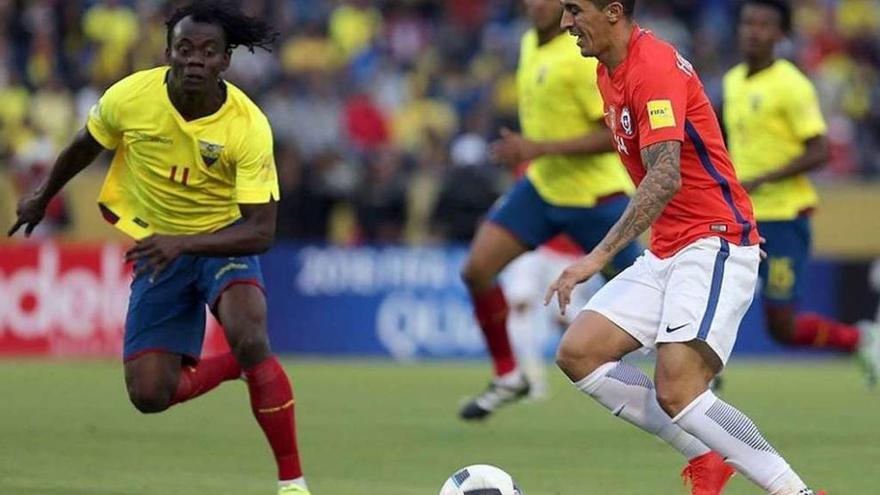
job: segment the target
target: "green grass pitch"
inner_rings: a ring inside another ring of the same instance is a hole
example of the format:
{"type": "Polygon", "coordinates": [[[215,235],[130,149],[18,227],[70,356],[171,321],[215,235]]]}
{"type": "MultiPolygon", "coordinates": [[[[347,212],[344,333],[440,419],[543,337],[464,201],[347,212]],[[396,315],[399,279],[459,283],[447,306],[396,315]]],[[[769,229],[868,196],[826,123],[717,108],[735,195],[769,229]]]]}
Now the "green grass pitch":
{"type": "MultiPolygon", "coordinates": [[[[454,416],[460,401],[487,381],[487,367],[475,363],[402,366],[378,362],[287,360],[287,368],[295,383],[300,445],[309,482],[315,495],[435,495],[445,478],[457,468],[472,463],[495,463],[513,474],[528,495],[672,495],[684,493],[678,475],[683,463],[676,453],[653,438],[620,421],[565,383],[554,371],[550,400],[511,407],[484,424],[464,424],[454,416]]],[[[245,385],[240,382],[228,383],[206,396],[158,415],[141,416],[127,403],[120,364],[101,362],[0,361],[0,495],[274,495],[274,463],[249,410],[245,385]]],[[[880,493],[880,392],[867,392],[850,361],[812,361],[773,363],[734,362],[727,373],[724,397],[751,415],[767,437],[811,483],[833,495],[880,493]]],[[[733,495],[761,493],[739,475],[725,493],[733,495]]]]}

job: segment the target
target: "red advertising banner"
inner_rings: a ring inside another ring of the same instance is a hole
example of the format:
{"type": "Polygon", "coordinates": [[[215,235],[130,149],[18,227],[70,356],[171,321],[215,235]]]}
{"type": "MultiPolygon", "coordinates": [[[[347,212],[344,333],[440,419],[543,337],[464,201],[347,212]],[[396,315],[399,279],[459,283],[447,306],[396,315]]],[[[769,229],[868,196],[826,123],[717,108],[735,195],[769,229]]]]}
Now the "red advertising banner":
{"type": "MultiPolygon", "coordinates": [[[[115,357],[122,356],[122,339],[131,278],[131,267],[124,263],[124,247],[113,244],[68,244],[41,243],[0,244],[0,356],[115,357]]],[[[226,347],[217,323],[212,320],[209,326],[208,348],[215,352],[226,347]]]]}

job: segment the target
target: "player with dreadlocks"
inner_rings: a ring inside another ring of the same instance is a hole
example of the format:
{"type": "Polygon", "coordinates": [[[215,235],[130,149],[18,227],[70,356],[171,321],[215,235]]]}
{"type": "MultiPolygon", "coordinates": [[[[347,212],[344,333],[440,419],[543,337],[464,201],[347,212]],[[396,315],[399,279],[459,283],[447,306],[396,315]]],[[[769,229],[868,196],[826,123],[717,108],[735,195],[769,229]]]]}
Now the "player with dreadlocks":
{"type": "Polygon", "coordinates": [[[47,180],[20,202],[10,236],[22,227],[28,236],[42,219],[50,199],[105,149],[116,151],[98,201],[103,217],[137,241],[125,256],[135,266],[124,336],[124,371],[130,401],[142,413],[156,413],[210,391],[224,381],[245,376],[252,410],[272,449],[278,466],[280,495],[308,494],[297,449],[292,388],[284,370],[270,351],[266,327],[266,304],[258,257],[273,244],[279,194],[270,125],[261,111],[242,91],[219,77],[228,68],[234,47],[270,49],[277,35],[267,23],[244,15],[233,2],[198,0],[174,12],[167,23],[167,66],[134,73],[110,87],[92,109],[86,125],[58,157],[47,180]],[[227,354],[200,360],[206,317],[206,304],[221,323],[232,351],[227,354]]]}

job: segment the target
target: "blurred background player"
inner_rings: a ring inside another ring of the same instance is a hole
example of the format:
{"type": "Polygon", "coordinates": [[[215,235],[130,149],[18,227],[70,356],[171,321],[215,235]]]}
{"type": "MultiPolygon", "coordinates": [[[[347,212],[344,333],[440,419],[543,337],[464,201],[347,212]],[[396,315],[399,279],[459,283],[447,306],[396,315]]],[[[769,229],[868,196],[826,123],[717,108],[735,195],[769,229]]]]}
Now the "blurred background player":
{"type": "Polygon", "coordinates": [[[635,1],[564,0],[563,26],[576,38],[583,56],[599,58],[598,82],[619,155],[638,187],[626,211],[594,250],[566,270],[547,290],[547,303],[555,295],[564,314],[573,287],[597,273],[618,252],[650,227],[652,244],[646,254],[608,283],[590,301],[565,334],[559,347],[557,363],[577,388],[625,420],[666,441],[689,460],[684,473],[693,483],[693,494],[720,494],[735,468],[771,495],[813,495],[783,457],[766,441],[750,418],[709,391],[709,382],[727,363],[742,319],[753,298],[758,276],[759,238],[747,193],[738,182],[725,147],[717,118],[694,67],[673,48],[633,22],[635,1]],[[624,355],[642,347],[657,348],[657,362],[653,381],[639,369],[619,361],[624,355]]]}
{"type": "MultiPolygon", "coordinates": [[[[569,318],[543,304],[544,291],[562,270],[585,253],[568,235],[562,233],[535,249],[520,256],[508,265],[501,275],[502,287],[509,303],[508,329],[515,357],[530,386],[529,398],[544,399],[549,395],[549,384],[547,380],[545,352],[548,345],[558,337],[571,322],[569,318]]],[[[584,284],[577,287],[573,293],[573,304],[583,306],[605,281],[604,275],[598,274],[584,284]]],[[[527,163],[517,171],[520,175],[526,171],[527,163]]]]}
{"type": "MultiPolygon", "coordinates": [[[[523,178],[500,200],[477,232],[462,274],[472,298],[477,319],[493,361],[495,376],[486,390],[468,402],[459,412],[465,420],[483,419],[502,406],[529,394],[529,383],[517,366],[507,330],[509,305],[496,277],[513,259],[565,231],[585,250],[592,249],[625,209],[632,184],[612,151],[609,134],[602,121],[602,102],[595,85],[595,61],[581,58],[559,26],[562,11],[558,0],[525,0],[525,9],[533,27],[523,35],[517,77],[519,116],[523,135],[502,128],[500,140],[493,144],[493,154],[498,161],[513,167],[530,161],[531,165],[523,178]]],[[[639,253],[639,246],[629,245],[607,266],[608,274],[633,262],[639,253]]]]}
{"type": "Polygon", "coordinates": [[[859,353],[871,383],[875,383],[880,369],[880,343],[875,325],[865,324],[859,328],[813,313],[796,313],[804,288],[804,280],[811,247],[810,215],[819,200],[807,173],[824,166],[830,156],[826,135],[827,129],[813,84],[793,63],[776,57],[776,47],[791,30],[792,12],[786,0],[748,0],[743,3],[739,23],[739,42],[744,61],[730,70],[723,80],[723,117],[730,153],[739,178],[750,195],[768,258],[760,267],[763,303],[768,330],[775,340],[789,346],[830,349],[846,353],[859,353]]]}
{"type": "Polygon", "coordinates": [[[273,244],[279,195],[271,129],[263,113],[241,90],[219,78],[230,63],[232,50],[237,46],[269,48],[277,35],[268,24],[243,14],[233,2],[200,0],[175,11],[166,23],[168,65],[132,74],[109,88],[90,112],[87,125],[60,154],[48,178],[20,202],[10,236],[23,226],[28,237],[44,216],[51,201],[64,185],[92,162],[105,149],[116,151],[98,202],[104,218],[137,241],[125,257],[136,265],[124,335],[124,372],[130,401],[142,413],[157,413],[212,390],[222,382],[245,376],[252,410],[271,447],[278,465],[279,495],[308,494],[297,450],[291,385],[279,362],[270,352],[266,326],[266,304],[258,255],[273,244]],[[206,321],[205,304],[220,321],[233,352],[199,361],[206,321]]]}

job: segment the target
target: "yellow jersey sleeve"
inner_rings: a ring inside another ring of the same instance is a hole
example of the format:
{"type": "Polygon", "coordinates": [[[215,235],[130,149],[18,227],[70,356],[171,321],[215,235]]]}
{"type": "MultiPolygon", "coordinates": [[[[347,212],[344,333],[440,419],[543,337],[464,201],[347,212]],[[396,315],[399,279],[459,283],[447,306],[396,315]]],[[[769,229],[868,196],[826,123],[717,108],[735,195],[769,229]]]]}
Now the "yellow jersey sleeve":
{"type": "Polygon", "coordinates": [[[254,116],[254,121],[249,132],[245,133],[236,162],[236,177],[235,182],[236,202],[242,204],[261,204],[280,200],[280,194],[273,149],[273,139],[270,126],[264,115],[254,116]]]}
{"type": "MultiPolygon", "coordinates": [[[[520,121],[524,137],[534,141],[562,141],[580,138],[604,128],[603,116],[604,112],[603,103],[597,87],[597,59],[584,58],[568,34],[563,33],[539,46],[534,29],[524,34],[517,76],[520,121]]],[[[633,190],[632,182],[615,153],[596,154],[567,154],[545,155],[533,160],[525,175],[544,200],[556,206],[571,207],[593,207],[604,197],[633,190]]]]}
{"type": "Polygon", "coordinates": [[[825,134],[827,130],[827,126],[822,114],[818,98],[814,87],[808,79],[798,72],[793,76],[787,92],[788,97],[783,111],[796,137],[803,141],[825,134]]]}
{"type": "Polygon", "coordinates": [[[114,149],[119,145],[122,135],[119,117],[122,113],[120,108],[124,100],[128,79],[123,79],[109,88],[94,106],[90,110],[87,122],[87,128],[90,134],[106,149],[114,149]]]}

